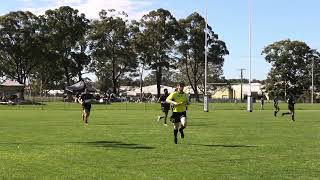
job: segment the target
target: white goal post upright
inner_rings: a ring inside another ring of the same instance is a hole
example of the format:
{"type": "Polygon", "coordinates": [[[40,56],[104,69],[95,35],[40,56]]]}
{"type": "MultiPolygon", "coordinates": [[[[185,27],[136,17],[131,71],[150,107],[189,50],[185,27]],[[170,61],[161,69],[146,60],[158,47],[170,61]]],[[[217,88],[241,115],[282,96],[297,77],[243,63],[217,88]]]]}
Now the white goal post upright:
{"type": "Polygon", "coordinates": [[[207,38],[208,34],[207,21],[207,2],[208,4],[207,0],[206,0],[206,4],[205,7],[206,5],[205,11],[206,15],[205,16],[205,30],[204,28],[205,34],[205,47],[204,45],[205,53],[205,75],[204,92],[204,112],[208,112],[209,111],[208,106],[208,102],[207,85],[207,61],[208,45],[208,36],[207,38]]]}
{"type": "Polygon", "coordinates": [[[248,4],[249,18],[249,92],[247,98],[247,110],[248,112],[252,112],[253,110],[252,106],[253,106],[252,102],[252,98],[251,83],[251,62],[252,54],[251,50],[252,46],[252,34],[251,30],[252,22],[252,0],[248,0],[248,4]]]}

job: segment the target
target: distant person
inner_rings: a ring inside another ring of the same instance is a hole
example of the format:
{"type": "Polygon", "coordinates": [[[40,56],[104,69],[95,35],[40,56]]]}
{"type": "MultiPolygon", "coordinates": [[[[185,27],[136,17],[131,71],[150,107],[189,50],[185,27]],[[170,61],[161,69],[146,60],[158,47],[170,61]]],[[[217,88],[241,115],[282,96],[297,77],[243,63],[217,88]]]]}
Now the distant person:
{"type": "Polygon", "coordinates": [[[188,100],[190,104],[192,99],[191,95],[190,93],[188,96],[188,100]]]}
{"type": "Polygon", "coordinates": [[[167,89],[164,89],[164,94],[160,96],[160,99],[159,97],[158,102],[162,103],[161,104],[161,109],[164,114],[164,116],[158,116],[158,119],[156,120],[160,121],[160,119],[164,118],[164,125],[167,126],[167,119],[168,113],[170,109],[170,103],[167,103],[166,100],[169,95],[169,94],[167,89]]]}
{"type": "Polygon", "coordinates": [[[264,110],[264,95],[263,92],[260,100],[261,103],[260,110],[264,110]]]}
{"type": "Polygon", "coordinates": [[[91,102],[93,98],[93,95],[89,93],[88,89],[85,89],[84,93],[82,94],[81,94],[80,98],[80,102],[82,105],[83,112],[82,113],[82,121],[86,124],[84,125],[88,125],[88,119],[90,115],[91,107],[91,102]]]}
{"type": "Polygon", "coordinates": [[[292,122],[293,121],[295,121],[294,117],[295,113],[294,107],[295,103],[295,101],[293,95],[290,95],[288,99],[287,98],[288,108],[289,112],[285,113],[282,113],[282,116],[287,115],[291,115],[292,122]]]}
{"type": "Polygon", "coordinates": [[[188,97],[186,93],[184,93],[184,86],[185,86],[183,82],[179,82],[177,86],[177,91],[176,91],[172,93],[167,97],[166,102],[167,102],[173,105],[173,112],[171,117],[170,120],[173,124],[174,132],[174,142],[176,145],[178,141],[177,136],[179,130],[182,139],[183,137],[184,139],[184,130],[187,126],[187,115],[186,113],[188,104],[188,97]]]}
{"type": "Polygon", "coordinates": [[[274,101],[274,116],[276,117],[278,112],[280,111],[279,104],[279,100],[278,96],[275,96],[274,101]]]}

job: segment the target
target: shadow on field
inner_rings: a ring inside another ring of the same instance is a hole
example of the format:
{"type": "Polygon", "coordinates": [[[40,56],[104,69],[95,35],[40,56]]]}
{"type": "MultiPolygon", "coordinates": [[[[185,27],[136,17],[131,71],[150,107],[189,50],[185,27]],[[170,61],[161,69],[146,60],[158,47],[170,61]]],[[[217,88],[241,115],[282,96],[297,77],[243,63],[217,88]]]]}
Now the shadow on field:
{"type": "Polygon", "coordinates": [[[203,146],[210,147],[221,147],[236,148],[252,148],[257,147],[259,146],[253,145],[235,145],[219,144],[190,144],[193,145],[203,146]]]}
{"type": "Polygon", "coordinates": [[[84,144],[96,147],[113,148],[117,148],[134,149],[154,149],[154,147],[142,145],[140,144],[125,143],[118,141],[95,141],[91,142],[73,142],[79,144],[84,144]]]}

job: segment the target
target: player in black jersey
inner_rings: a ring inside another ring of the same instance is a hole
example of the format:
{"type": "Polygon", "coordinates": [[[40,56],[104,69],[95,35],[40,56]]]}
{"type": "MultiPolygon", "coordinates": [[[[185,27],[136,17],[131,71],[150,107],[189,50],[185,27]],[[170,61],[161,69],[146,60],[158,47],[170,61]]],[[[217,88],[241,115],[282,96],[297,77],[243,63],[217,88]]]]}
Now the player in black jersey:
{"type": "Polygon", "coordinates": [[[167,126],[167,119],[168,113],[170,109],[170,104],[166,102],[167,97],[169,96],[168,90],[166,89],[164,89],[164,94],[160,96],[160,99],[159,97],[158,102],[162,103],[161,104],[161,109],[164,114],[164,116],[158,116],[158,121],[160,121],[160,119],[164,118],[164,125],[167,126]]]}
{"type": "Polygon", "coordinates": [[[83,111],[82,114],[82,119],[86,126],[87,124],[88,126],[88,117],[90,116],[91,106],[91,100],[93,99],[93,95],[89,93],[89,92],[86,88],[83,94],[81,94],[79,102],[81,103],[83,111]]]}
{"type": "Polygon", "coordinates": [[[293,95],[290,95],[287,101],[288,105],[288,110],[290,111],[286,113],[282,113],[282,117],[284,115],[290,114],[288,115],[292,115],[291,116],[292,121],[295,121],[294,117],[295,113],[294,107],[295,103],[295,101],[293,97],[293,95]]]}
{"type": "Polygon", "coordinates": [[[279,105],[279,98],[276,96],[275,95],[274,102],[274,114],[275,118],[277,114],[280,110],[279,105]]]}

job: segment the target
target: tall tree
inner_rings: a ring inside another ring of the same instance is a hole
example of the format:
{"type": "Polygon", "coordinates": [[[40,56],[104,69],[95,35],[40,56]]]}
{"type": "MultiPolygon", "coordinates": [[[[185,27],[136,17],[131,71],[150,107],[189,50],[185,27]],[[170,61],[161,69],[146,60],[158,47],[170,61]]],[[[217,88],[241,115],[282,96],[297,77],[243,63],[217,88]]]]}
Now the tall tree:
{"type": "MultiPolygon", "coordinates": [[[[27,79],[35,68],[40,64],[39,59],[42,53],[41,48],[39,41],[39,18],[35,15],[30,12],[16,11],[18,12],[12,12],[0,17],[0,68],[4,76],[11,79],[15,80],[22,84],[26,84],[27,79]]],[[[21,92],[21,98],[23,98],[23,92],[21,92]]]]}
{"type": "Polygon", "coordinates": [[[52,47],[50,42],[49,44],[48,35],[48,28],[46,22],[46,18],[45,20],[43,16],[39,16],[39,23],[40,21],[39,31],[38,29],[39,34],[38,38],[41,48],[42,52],[38,58],[39,62],[39,65],[35,68],[34,72],[30,75],[29,81],[34,87],[36,83],[40,87],[37,89],[44,89],[48,90],[55,89],[62,89],[65,87],[65,83],[63,81],[64,76],[64,72],[62,68],[60,67],[59,62],[59,54],[52,47]]]}
{"type": "Polygon", "coordinates": [[[174,54],[175,44],[177,39],[179,39],[179,25],[174,16],[167,10],[161,9],[156,10],[152,11],[147,14],[143,16],[140,22],[140,35],[141,45],[144,50],[144,55],[148,68],[155,71],[156,75],[157,93],[160,97],[160,87],[163,74],[163,70],[167,70],[172,67],[175,61],[174,54]]]}
{"type": "Polygon", "coordinates": [[[58,55],[59,66],[56,68],[62,68],[64,72],[65,80],[67,85],[70,85],[71,78],[78,75],[81,80],[81,70],[88,64],[90,60],[85,52],[86,48],[86,44],[85,37],[89,27],[89,21],[84,14],[79,14],[78,10],[72,8],[67,6],[63,6],[59,8],[54,10],[47,10],[43,18],[45,22],[46,28],[43,29],[46,35],[46,39],[50,50],[54,52],[58,55]]]}
{"type": "Polygon", "coordinates": [[[132,32],[130,31],[129,24],[128,20],[126,20],[127,16],[124,12],[117,12],[112,9],[107,11],[103,10],[99,13],[100,19],[92,22],[92,27],[90,35],[92,55],[92,60],[91,69],[95,72],[99,79],[107,79],[107,74],[111,74],[113,93],[118,94],[119,83],[119,79],[127,73],[136,71],[137,65],[136,54],[133,49],[132,42],[132,32]]]}
{"type": "Polygon", "coordinates": [[[273,43],[269,45],[263,49],[262,53],[265,57],[266,61],[272,65],[271,69],[268,75],[266,82],[266,91],[269,92],[270,96],[273,97],[277,95],[284,97],[285,94],[300,95],[310,91],[311,83],[311,71],[312,59],[315,59],[316,70],[319,70],[319,59],[314,57],[317,57],[317,53],[308,46],[305,42],[297,41],[292,41],[289,39],[273,43]]]}
{"type": "MultiPolygon", "coordinates": [[[[203,88],[204,78],[204,67],[205,69],[204,56],[205,32],[204,33],[205,25],[205,20],[199,13],[193,13],[186,18],[179,21],[181,29],[183,36],[179,43],[178,50],[181,55],[180,61],[177,63],[181,63],[184,65],[180,67],[180,71],[185,73],[190,84],[194,92],[195,92],[196,100],[199,101],[199,94],[198,89],[201,84],[203,88]]],[[[222,68],[224,61],[224,56],[229,54],[226,46],[224,42],[218,39],[218,35],[213,32],[212,28],[208,25],[208,77],[209,81],[213,82],[217,81],[222,74],[222,68]]]]}
{"type": "Polygon", "coordinates": [[[143,89],[142,89],[145,83],[144,84],[143,76],[147,63],[146,63],[149,58],[149,53],[146,51],[145,50],[144,42],[146,42],[145,35],[144,37],[140,29],[141,25],[139,21],[133,20],[130,25],[130,27],[132,34],[132,42],[133,48],[137,56],[138,66],[137,72],[139,72],[139,77],[140,95],[140,99],[142,102],[143,94],[143,89]]]}

